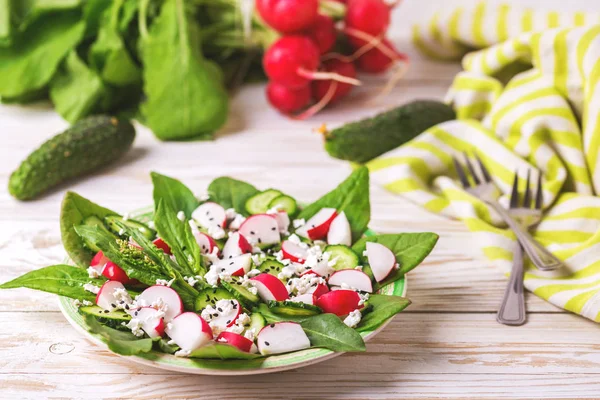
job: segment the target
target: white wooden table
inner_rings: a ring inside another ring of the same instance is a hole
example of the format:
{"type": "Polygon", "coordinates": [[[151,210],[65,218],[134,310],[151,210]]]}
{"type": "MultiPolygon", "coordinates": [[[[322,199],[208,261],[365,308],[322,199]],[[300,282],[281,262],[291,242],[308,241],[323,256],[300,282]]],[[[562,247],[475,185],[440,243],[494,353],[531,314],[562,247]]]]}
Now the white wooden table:
{"type": "MultiPolygon", "coordinates": [[[[600,338],[597,324],[558,309],[529,294],[526,300],[530,319],[524,327],[508,327],[497,324],[494,317],[507,280],[482,257],[462,223],[430,214],[373,186],[372,191],[373,229],[383,232],[434,231],[442,235],[438,246],[425,263],[409,275],[409,296],[415,303],[367,346],[367,353],[344,355],[321,364],[280,374],[238,378],[189,376],[136,365],[95,346],[75,332],[59,312],[56,297],[27,290],[0,291],[0,398],[88,397],[237,399],[242,398],[379,398],[549,398],[600,397],[600,338]]],[[[345,163],[329,158],[322,149],[321,139],[310,130],[324,121],[333,126],[415,98],[441,98],[459,67],[455,64],[436,64],[423,59],[411,51],[415,61],[411,72],[387,100],[387,104],[366,108],[360,95],[306,122],[287,121],[267,106],[260,85],[245,88],[234,100],[229,125],[218,141],[207,143],[160,143],[142,127],[129,158],[86,179],[73,182],[69,188],[108,207],[124,212],[151,203],[150,170],[178,177],[200,193],[216,176],[229,175],[251,182],[261,188],[277,187],[307,202],[330,189],[350,171],[345,163]]],[[[5,188],[11,171],[37,145],[67,125],[45,104],[26,108],[0,106],[0,283],[34,269],[61,262],[64,256],[59,234],[58,211],[65,186],[38,201],[21,204],[10,197],[5,188]]],[[[394,36],[400,44],[412,24],[439,7],[450,5],[450,1],[410,0],[394,16],[394,36]]],[[[557,8],[595,7],[584,0],[570,1],[527,1],[557,8]]]]}

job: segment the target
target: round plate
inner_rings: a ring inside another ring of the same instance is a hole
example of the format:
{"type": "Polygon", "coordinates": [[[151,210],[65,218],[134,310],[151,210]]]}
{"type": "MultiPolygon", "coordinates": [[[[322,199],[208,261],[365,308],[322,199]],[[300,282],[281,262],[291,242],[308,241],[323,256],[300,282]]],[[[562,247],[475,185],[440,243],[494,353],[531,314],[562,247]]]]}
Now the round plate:
{"type": "MultiPolygon", "coordinates": [[[[192,374],[213,375],[246,375],[272,373],[298,368],[324,361],[343,354],[326,349],[314,348],[285,354],[250,360],[218,360],[182,358],[156,351],[134,356],[127,356],[131,361],[156,368],[192,374]]],[[[99,335],[89,332],[84,319],[70,298],[59,297],[59,308],[68,321],[75,329],[97,345],[108,348],[99,335]]],[[[388,295],[405,296],[407,288],[406,277],[380,289],[378,293],[388,295]]],[[[366,342],[382,330],[391,322],[392,317],[374,331],[360,332],[366,342]]],[[[131,215],[141,221],[149,220],[152,215],[152,209],[145,209],[131,215]]],[[[367,231],[366,236],[374,235],[373,231],[367,231]]]]}

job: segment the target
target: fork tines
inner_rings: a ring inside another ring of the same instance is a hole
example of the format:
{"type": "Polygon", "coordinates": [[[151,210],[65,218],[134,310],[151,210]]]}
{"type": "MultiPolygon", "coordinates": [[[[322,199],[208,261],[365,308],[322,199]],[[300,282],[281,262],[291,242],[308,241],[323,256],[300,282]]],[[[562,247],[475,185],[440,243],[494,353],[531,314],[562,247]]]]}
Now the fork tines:
{"type": "MultiPolygon", "coordinates": [[[[474,181],[475,185],[479,185],[483,183],[488,183],[492,182],[491,176],[489,172],[477,154],[473,154],[479,168],[479,172],[478,173],[466,152],[463,153],[463,154],[467,168],[474,181]]],[[[453,162],[458,176],[460,181],[464,188],[468,188],[472,186],[468,178],[467,173],[465,169],[455,156],[453,156],[453,162]]]]}
{"type": "Polygon", "coordinates": [[[535,203],[533,200],[531,186],[531,170],[528,168],[524,196],[522,206],[520,206],[519,195],[519,191],[518,187],[519,183],[518,171],[515,171],[515,174],[511,191],[510,202],[510,208],[517,208],[521,207],[526,208],[530,208],[533,206],[535,209],[542,210],[543,200],[542,175],[540,172],[538,175],[537,185],[535,197],[535,203]]]}

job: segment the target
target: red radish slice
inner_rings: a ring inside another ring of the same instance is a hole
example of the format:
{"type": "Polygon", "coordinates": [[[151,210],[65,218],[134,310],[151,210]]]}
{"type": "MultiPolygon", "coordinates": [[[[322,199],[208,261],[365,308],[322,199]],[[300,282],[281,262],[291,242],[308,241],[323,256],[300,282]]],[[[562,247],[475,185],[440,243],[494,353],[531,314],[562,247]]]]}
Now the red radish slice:
{"type": "Polygon", "coordinates": [[[274,216],[267,214],[258,214],[250,217],[240,226],[239,233],[243,235],[248,241],[250,244],[260,246],[258,247],[263,247],[279,243],[280,239],[279,229],[276,218],[274,216]]]}
{"type": "Polygon", "coordinates": [[[164,251],[164,253],[168,255],[172,255],[171,249],[170,248],[166,242],[164,242],[162,238],[158,238],[154,240],[153,243],[156,247],[164,251]]]}
{"type": "Polygon", "coordinates": [[[335,272],[335,271],[336,270],[329,266],[327,261],[323,260],[316,264],[318,265],[313,266],[311,270],[307,271],[307,272],[311,271],[316,274],[322,277],[328,278],[331,274],[335,272]]]}
{"type": "Polygon", "coordinates": [[[198,224],[200,226],[205,229],[210,229],[219,228],[224,229],[226,226],[226,212],[224,208],[218,204],[213,202],[206,202],[201,205],[192,213],[192,217],[198,224]]]}
{"type": "Polygon", "coordinates": [[[137,312],[136,319],[140,320],[142,328],[146,334],[152,338],[156,338],[164,336],[165,331],[165,324],[163,318],[159,315],[161,315],[160,311],[150,307],[141,307],[137,312]]]}
{"type": "Polygon", "coordinates": [[[242,307],[240,303],[236,300],[223,299],[216,302],[215,306],[216,314],[218,314],[215,318],[213,314],[213,316],[209,323],[212,327],[216,327],[220,330],[224,330],[229,327],[235,324],[236,321],[242,311],[242,307]]]}
{"type": "Polygon", "coordinates": [[[316,303],[318,296],[314,294],[308,293],[301,295],[291,298],[290,300],[294,302],[305,303],[305,304],[316,305],[316,303]]]}
{"type": "Polygon", "coordinates": [[[213,337],[212,330],[207,322],[198,315],[192,312],[185,312],[172,320],[165,330],[168,336],[181,348],[186,351],[193,351],[209,343],[213,337]]]}
{"type": "Polygon", "coordinates": [[[90,263],[90,266],[96,270],[99,274],[102,274],[102,271],[107,263],[111,261],[105,256],[104,255],[102,251],[99,251],[93,258],[90,263]]]}
{"type": "Polygon", "coordinates": [[[115,294],[115,290],[125,290],[125,289],[122,283],[118,281],[107,281],[102,286],[97,294],[96,299],[96,304],[103,309],[111,311],[115,310],[119,304],[119,300],[115,294]]]}
{"type": "Polygon", "coordinates": [[[311,101],[311,97],[312,95],[310,86],[308,85],[295,89],[290,88],[282,84],[275,82],[271,82],[267,85],[266,92],[268,101],[277,110],[286,115],[297,112],[308,106],[311,101]]]}
{"type": "Polygon", "coordinates": [[[308,250],[305,248],[286,239],[282,244],[281,248],[284,259],[288,259],[293,262],[300,263],[304,263],[308,256],[308,250]]]}
{"type": "Polygon", "coordinates": [[[339,213],[331,224],[327,236],[327,240],[328,244],[332,245],[336,245],[340,244],[342,245],[351,246],[352,242],[352,234],[350,225],[348,220],[344,212],[339,213]]]}
{"type": "Polygon", "coordinates": [[[236,257],[221,260],[212,265],[210,269],[215,269],[218,274],[228,274],[232,276],[243,276],[250,271],[252,264],[251,254],[243,254],[236,257]]]}
{"type": "Polygon", "coordinates": [[[244,236],[237,232],[233,232],[229,237],[223,248],[223,258],[226,259],[237,257],[243,254],[252,252],[252,246],[248,242],[244,236]]]}
{"type": "Polygon", "coordinates": [[[226,343],[235,347],[242,351],[246,352],[250,352],[254,343],[247,338],[239,334],[231,332],[222,332],[216,339],[217,342],[226,343]]]}
{"type": "Polygon", "coordinates": [[[260,354],[265,355],[278,354],[305,349],[310,347],[310,341],[302,328],[298,323],[290,322],[281,322],[265,326],[257,335],[257,344],[260,354]]]}
{"type": "Polygon", "coordinates": [[[274,300],[279,301],[287,300],[289,296],[288,292],[284,284],[275,276],[267,273],[263,273],[254,277],[250,279],[253,283],[257,290],[259,295],[263,301],[270,301],[274,300]]]}
{"type": "Polygon", "coordinates": [[[278,227],[281,234],[288,234],[289,227],[290,223],[289,215],[284,211],[279,211],[273,216],[276,218],[278,227]]]}
{"type": "Polygon", "coordinates": [[[366,242],[366,248],[368,261],[374,276],[377,282],[381,282],[387,277],[396,265],[396,259],[394,253],[386,247],[378,243],[372,242],[366,242]]]}
{"type": "Polygon", "coordinates": [[[323,208],[307,221],[306,224],[296,230],[296,234],[312,240],[318,240],[326,238],[331,224],[337,215],[336,209],[331,208],[323,208]]]}
{"type": "Polygon", "coordinates": [[[303,30],[311,26],[314,22],[318,14],[318,0],[256,0],[256,8],[262,19],[271,27],[281,33],[289,34],[303,30]]]}
{"type": "Polygon", "coordinates": [[[329,292],[329,288],[326,284],[322,283],[321,283],[316,286],[317,287],[312,287],[308,290],[307,294],[313,294],[315,297],[317,299],[323,295],[329,292]]]}
{"type": "Polygon", "coordinates": [[[102,271],[102,275],[108,279],[112,281],[118,281],[124,284],[129,284],[134,282],[135,280],[130,279],[124,270],[114,263],[109,261],[105,266],[102,271]]]}
{"type": "Polygon", "coordinates": [[[370,277],[362,271],[350,269],[336,271],[328,280],[328,284],[335,286],[341,286],[346,285],[353,289],[369,293],[372,293],[373,291],[372,283],[370,277]]]}
{"type": "Polygon", "coordinates": [[[332,313],[338,316],[344,316],[357,309],[362,308],[362,306],[359,306],[360,298],[359,294],[357,292],[350,290],[334,290],[336,291],[331,291],[321,296],[317,300],[317,305],[326,313],[332,313]]]}
{"type": "Polygon", "coordinates": [[[165,312],[164,318],[165,322],[169,322],[184,311],[182,300],[176,291],[169,287],[160,285],[155,285],[144,290],[137,299],[137,304],[143,307],[150,307],[159,304],[163,304],[166,306],[164,310],[165,312]]]}
{"type": "MultiPolygon", "coordinates": [[[[213,250],[217,245],[214,239],[208,235],[199,231],[193,232],[196,241],[200,248],[201,254],[212,254],[213,250]]],[[[218,251],[217,254],[218,256],[218,251]]]]}

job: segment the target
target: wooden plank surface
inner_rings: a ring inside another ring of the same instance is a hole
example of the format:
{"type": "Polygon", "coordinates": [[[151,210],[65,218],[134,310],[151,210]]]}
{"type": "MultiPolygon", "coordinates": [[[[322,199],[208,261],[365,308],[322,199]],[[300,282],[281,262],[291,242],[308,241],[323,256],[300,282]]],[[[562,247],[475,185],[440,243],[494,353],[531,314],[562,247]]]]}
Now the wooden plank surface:
{"type": "MultiPolygon", "coordinates": [[[[348,354],[313,366],[278,374],[242,378],[189,376],[142,366],[95,346],[74,331],[58,311],[56,297],[27,290],[1,291],[0,301],[0,399],[33,398],[114,398],[293,399],[503,398],[600,398],[600,348],[597,325],[552,306],[528,294],[529,323],[517,329],[496,324],[494,315],[506,284],[505,278],[471,245],[475,238],[461,224],[427,212],[374,186],[372,190],[373,219],[370,226],[380,232],[415,231],[434,231],[440,234],[439,245],[425,263],[409,275],[409,295],[414,304],[371,342],[365,354],[348,354]]],[[[422,58],[405,44],[412,23],[425,19],[436,9],[475,2],[471,0],[409,0],[394,13],[392,38],[414,58],[413,69],[385,101],[377,104],[366,103],[366,93],[383,84],[382,79],[369,79],[367,87],[345,102],[305,122],[285,120],[265,104],[262,84],[245,87],[233,101],[230,121],[217,141],[205,143],[160,143],[141,126],[131,157],[86,179],[73,182],[67,187],[116,210],[129,211],[151,203],[150,170],[155,170],[178,177],[200,193],[215,176],[233,175],[262,187],[278,187],[305,201],[317,198],[346,176],[350,168],[344,163],[330,158],[322,151],[322,141],[311,130],[324,122],[332,127],[416,98],[441,98],[460,67],[457,63],[436,63],[422,58]]],[[[0,283],[45,265],[60,263],[64,258],[57,218],[66,185],[39,200],[20,204],[0,189],[0,283]]],[[[67,125],[45,103],[28,107],[0,106],[0,187],[5,188],[11,171],[36,146],[67,125]]],[[[516,3],[568,10],[585,9],[600,11],[600,4],[583,0],[524,0],[516,3]]]]}

